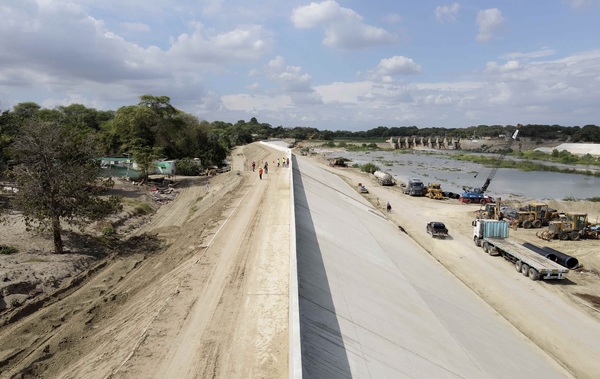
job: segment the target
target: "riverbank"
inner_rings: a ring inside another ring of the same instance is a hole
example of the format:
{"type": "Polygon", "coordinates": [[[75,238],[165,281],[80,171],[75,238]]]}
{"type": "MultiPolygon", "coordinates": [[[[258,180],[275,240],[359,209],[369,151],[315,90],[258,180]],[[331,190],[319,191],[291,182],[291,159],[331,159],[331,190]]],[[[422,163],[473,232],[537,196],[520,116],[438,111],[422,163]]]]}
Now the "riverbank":
{"type": "MultiPolygon", "coordinates": [[[[578,378],[593,378],[600,368],[590,349],[596,350],[600,332],[600,258],[597,253],[600,244],[600,240],[560,241],[544,241],[536,237],[536,229],[520,229],[510,231],[510,239],[518,243],[528,242],[540,246],[548,246],[578,258],[581,265],[578,269],[569,271],[565,280],[543,281],[535,282],[515,271],[514,265],[500,257],[490,257],[472,242],[472,224],[480,205],[461,204],[456,200],[435,200],[404,195],[398,186],[379,186],[374,176],[353,168],[330,167],[323,154],[316,154],[311,157],[328,170],[338,175],[358,191],[358,183],[365,185],[369,191],[364,197],[454,275],[532,341],[566,367],[578,378]],[[433,238],[426,233],[425,226],[428,221],[443,221],[450,231],[450,237],[446,239],[433,238]],[[392,206],[392,212],[388,214],[384,209],[388,200],[392,206]]],[[[600,204],[593,201],[549,201],[550,206],[561,210],[584,211],[594,220],[600,218],[600,204]]],[[[510,205],[517,206],[531,200],[520,196],[510,200],[510,205]]]]}

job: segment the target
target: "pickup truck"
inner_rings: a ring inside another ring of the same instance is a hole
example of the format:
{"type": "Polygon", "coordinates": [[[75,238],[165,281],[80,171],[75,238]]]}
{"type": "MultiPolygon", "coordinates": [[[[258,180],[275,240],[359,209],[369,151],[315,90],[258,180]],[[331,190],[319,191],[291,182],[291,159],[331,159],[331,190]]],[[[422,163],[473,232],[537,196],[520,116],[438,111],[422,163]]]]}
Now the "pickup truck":
{"type": "Polygon", "coordinates": [[[433,238],[434,237],[447,237],[448,235],[448,230],[443,222],[433,221],[433,222],[429,222],[426,227],[427,233],[431,234],[433,238]]]}

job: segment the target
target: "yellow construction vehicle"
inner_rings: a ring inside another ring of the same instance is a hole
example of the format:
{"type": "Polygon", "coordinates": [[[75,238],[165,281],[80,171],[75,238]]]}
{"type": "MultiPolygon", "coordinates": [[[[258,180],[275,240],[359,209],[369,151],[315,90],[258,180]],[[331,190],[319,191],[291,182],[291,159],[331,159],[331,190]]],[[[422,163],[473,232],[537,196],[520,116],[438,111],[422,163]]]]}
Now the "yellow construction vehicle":
{"type": "Polygon", "coordinates": [[[496,198],[495,202],[486,204],[480,208],[479,213],[479,218],[483,219],[500,220],[503,218],[501,212],[500,213],[501,198],[496,198]]]}
{"type": "Polygon", "coordinates": [[[559,220],[549,222],[548,230],[541,231],[536,234],[539,238],[546,240],[556,239],[565,240],[578,240],[582,237],[587,237],[585,234],[589,224],[587,220],[587,213],[571,213],[567,212],[559,215],[559,220]]]}
{"type": "Polygon", "coordinates": [[[543,226],[549,225],[550,221],[558,220],[559,213],[554,209],[550,209],[546,203],[529,203],[524,207],[520,208],[520,211],[535,212],[535,218],[532,222],[532,228],[539,228],[543,226]]]}
{"type": "Polygon", "coordinates": [[[444,198],[441,186],[439,183],[429,183],[426,190],[426,196],[431,199],[435,199],[440,200],[444,198]]]}

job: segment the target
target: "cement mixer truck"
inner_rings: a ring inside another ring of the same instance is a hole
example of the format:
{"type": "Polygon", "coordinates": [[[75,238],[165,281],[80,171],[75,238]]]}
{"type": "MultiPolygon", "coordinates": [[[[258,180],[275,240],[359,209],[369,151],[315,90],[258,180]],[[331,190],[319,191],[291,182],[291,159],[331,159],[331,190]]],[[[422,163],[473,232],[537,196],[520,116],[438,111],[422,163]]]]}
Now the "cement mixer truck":
{"type": "Polygon", "coordinates": [[[388,173],[387,173],[380,171],[376,171],[375,170],[374,175],[376,177],[379,184],[384,186],[393,185],[394,183],[393,177],[388,173]]]}

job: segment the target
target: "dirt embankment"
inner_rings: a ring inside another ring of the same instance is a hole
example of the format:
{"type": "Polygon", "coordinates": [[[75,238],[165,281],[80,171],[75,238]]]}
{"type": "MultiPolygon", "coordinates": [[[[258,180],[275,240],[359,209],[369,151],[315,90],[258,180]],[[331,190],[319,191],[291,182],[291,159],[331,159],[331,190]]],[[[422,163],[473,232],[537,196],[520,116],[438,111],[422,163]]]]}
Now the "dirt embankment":
{"type": "MultiPolygon", "coordinates": [[[[103,245],[92,239],[77,244],[69,238],[66,245],[71,252],[60,257],[47,253],[50,249],[44,236],[22,234],[24,250],[14,255],[1,257],[0,264],[7,265],[7,258],[19,261],[21,278],[11,276],[10,281],[24,281],[41,276],[41,263],[46,270],[56,270],[50,258],[63,259],[72,264],[65,275],[55,271],[56,285],[48,299],[22,313],[28,302],[0,314],[0,377],[62,377],[67,378],[144,377],[229,377],[235,372],[244,376],[283,377],[287,370],[287,285],[284,278],[271,274],[286,263],[283,246],[289,246],[285,231],[290,226],[281,210],[289,210],[289,194],[285,196],[285,171],[271,170],[260,182],[246,161],[276,160],[280,155],[254,144],[233,153],[233,171],[210,178],[178,178],[176,200],[161,204],[151,217],[119,223],[119,230],[129,229],[129,235],[109,240],[103,245]],[[42,254],[31,260],[31,246],[42,254]],[[78,253],[87,260],[78,267],[72,263],[79,262],[78,253]],[[32,245],[26,241],[35,237],[39,239],[32,245]],[[278,239],[268,238],[272,231],[278,239]],[[247,341],[239,346],[236,341],[247,341]]],[[[27,301],[34,301],[48,294],[43,292],[27,301]]]]}

